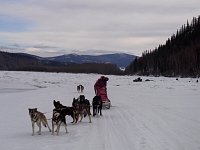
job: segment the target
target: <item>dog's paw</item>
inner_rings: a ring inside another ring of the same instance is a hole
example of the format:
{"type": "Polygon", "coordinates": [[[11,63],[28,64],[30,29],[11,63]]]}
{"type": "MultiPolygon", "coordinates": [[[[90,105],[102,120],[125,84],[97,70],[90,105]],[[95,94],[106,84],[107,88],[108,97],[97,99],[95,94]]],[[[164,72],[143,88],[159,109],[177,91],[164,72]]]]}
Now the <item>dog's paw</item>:
{"type": "Polygon", "coordinates": [[[41,132],[39,131],[37,131],[38,135],[41,135],[41,132]]]}

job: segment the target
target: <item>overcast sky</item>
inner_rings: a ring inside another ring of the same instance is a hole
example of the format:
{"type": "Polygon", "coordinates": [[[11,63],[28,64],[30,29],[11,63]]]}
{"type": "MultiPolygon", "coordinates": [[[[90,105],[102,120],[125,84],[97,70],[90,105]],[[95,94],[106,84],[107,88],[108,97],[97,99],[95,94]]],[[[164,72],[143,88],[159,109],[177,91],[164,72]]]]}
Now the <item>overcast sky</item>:
{"type": "Polygon", "coordinates": [[[148,49],[153,49],[160,44],[164,44],[167,39],[188,20],[190,22],[193,17],[198,17],[200,14],[200,0],[0,0],[0,47],[11,47],[13,52],[24,52],[34,54],[41,56],[52,56],[78,52],[82,54],[101,53],[126,52],[140,56],[142,52],[148,49]]]}

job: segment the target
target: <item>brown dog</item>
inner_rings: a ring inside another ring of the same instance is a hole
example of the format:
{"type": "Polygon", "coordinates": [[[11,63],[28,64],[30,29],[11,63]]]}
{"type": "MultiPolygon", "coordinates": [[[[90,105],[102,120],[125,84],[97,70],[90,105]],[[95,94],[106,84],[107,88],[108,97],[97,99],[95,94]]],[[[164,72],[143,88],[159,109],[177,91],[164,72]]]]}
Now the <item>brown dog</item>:
{"type": "Polygon", "coordinates": [[[89,116],[87,117],[89,117],[89,121],[91,124],[91,115],[90,108],[90,104],[89,100],[85,99],[85,96],[84,95],[80,95],[78,99],[75,99],[74,97],[72,104],[73,108],[74,106],[75,112],[75,117],[76,123],[78,122],[79,118],[80,117],[81,117],[80,122],[82,121],[83,117],[89,116]]]}
{"type": "Polygon", "coordinates": [[[32,135],[36,134],[35,133],[35,123],[38,125],[39,129],[38,133],[40,136],[41,132],[41,124],[45,125],[44,126],[44,127],[48,127],[50,133],[51,131],[51,130],[49,126],[46,118],[44,114],[38,111],[37,112],[37,108],[29,108],[28,111],[29,109],[29,114],[31,119],[32,125],[32,135]]]}

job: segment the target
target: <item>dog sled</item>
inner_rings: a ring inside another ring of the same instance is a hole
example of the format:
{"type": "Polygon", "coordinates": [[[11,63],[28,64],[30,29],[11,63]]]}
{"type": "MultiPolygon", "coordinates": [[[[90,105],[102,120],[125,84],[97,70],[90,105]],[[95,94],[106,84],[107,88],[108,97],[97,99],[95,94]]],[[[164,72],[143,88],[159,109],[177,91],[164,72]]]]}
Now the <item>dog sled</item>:
{"type": "Polygon", "coordinates": [[[111,103],[107,96],[107,92],[106,87],[104,87],[100,88],[97,92],[98,93],[97,96],[98,94],[101,98],[102,102],[102,107],[108,109],[110,109],[111,105],[111,103]]]}
{"type": "Polygon", "coordinates": [[[107,77],[101,76],[101,78],[97,80],[94,86],[95,93],[96,95],[101,97],[102,103],[102,107],[108,109],[110,109],[111,105],[111,103],[107,95],[107,89],[106,87],[108,79],[107,77]]]}

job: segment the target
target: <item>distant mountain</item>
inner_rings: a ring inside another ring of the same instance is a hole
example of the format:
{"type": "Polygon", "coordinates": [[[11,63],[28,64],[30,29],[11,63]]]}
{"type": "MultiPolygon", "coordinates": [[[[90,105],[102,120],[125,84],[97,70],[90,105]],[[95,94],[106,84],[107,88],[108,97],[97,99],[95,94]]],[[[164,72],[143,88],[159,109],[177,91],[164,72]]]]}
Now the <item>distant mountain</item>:
{"type": "Polygon", "coordinates": [[[59,62],[51,61],[47,59],[33,55],[31,55],[23,53],[12,53],[4,52],[0,51],[0,70],[22,70],[27,71],[25,70],[30,70],[35,71],[33,70],[40,71],[45,71],[46,68],[51,69],[57,67],[64,67],[65,65],[59,62]]]}
{"type": "MultiPolygon", "coordinates": [[[[84,63],[78,63],[75,61],[65,62],[59,61],[53,58],[45,58],[37,56],[24,53],[13,53],[5,52],[0,50],[0,70],[17,71],[31,71],[52,72],[58,72],[79,73],[88,73],[109,74],[113,74],[117,75],[122,74],[124,73],[118,68],[116,64],[112,64],[111,65],[110,60],[102,61],[101,63],[97,63],[89,61],[81,61],[84,63]]],[[[81,60],[81,58],[80,58],[76,60],[81,60]]]]}
{"type": "Polygon", "coordinates": [[[136,56],[128,54],[122,53],[115,53],[117,54],[112,54],[94,55],[84,55],[72,54],[64,55],[53,57],[49,57],[46,59],[53,61],[64,63],[69,63],[69,62],[78,64],[89,63],[107,63],[116,64],[118,67],[123,68],[127,67],[136,57],[136,56]]]}

